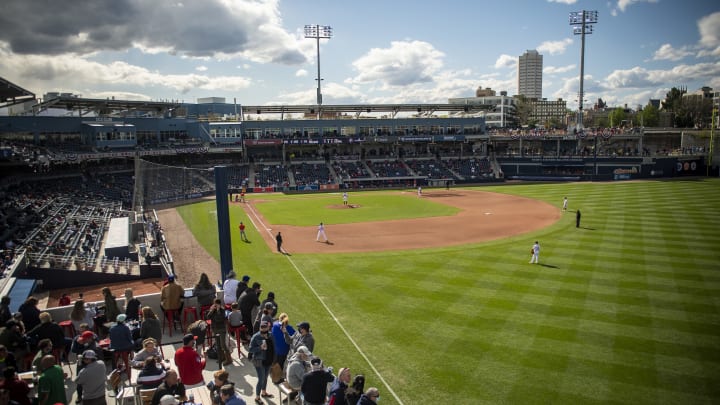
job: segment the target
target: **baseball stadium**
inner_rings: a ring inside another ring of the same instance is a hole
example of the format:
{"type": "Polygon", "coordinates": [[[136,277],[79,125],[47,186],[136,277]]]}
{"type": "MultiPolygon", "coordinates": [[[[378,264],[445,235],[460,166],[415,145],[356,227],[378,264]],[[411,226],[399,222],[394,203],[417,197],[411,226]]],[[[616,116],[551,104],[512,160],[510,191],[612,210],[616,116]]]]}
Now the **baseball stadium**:
{"type": "MultiPolygon", "coordinates": [[[[263,297],[272,290],[280,311],[288,314],[291,324],[309,322],[316,342],[313,353],[334,369],[349,368],[380,390],[383,404],[613,403],[708,404],[720,401],[720,230],[717,145],[710,131],[636,127],[571,131],[488,128],[484,115],[494,106],[449,104],[285,106],[249,106],[213,101],[195,104],[88,99],[59,94],[33,106],[28,114],[0,117],[4,265],[0,289],[14,314],[30,296],[42,297],[40,306],[58,320],[68,319],[72,307],[57,305],[63,293],[102,305],[101,287],[110,287],[118,297],[129,286],[141,302],[161,314],[159,292],[169,275],[191,291],[203,272],[220,288],[231,272],[262,284],[263,297]],[[241,240],[238,224],[244,223],[247,240],[241,240]]],[[[254,373],[240,343],[228,369],[242,398],[253,401],[254,373]]],[[[179,332],[163,327],[163,351],[174,353],[189,322],[184,313],[179,332]]],[[[0,100],[8,103],[35,95],[4,80],[0,100]]],[[[283,384],[268,383],[268,404],[282,404],[283,384]]],[[[184,306],[193,308],[190,318],[198,319],[197,304],[190,295],[184,306]]],[[[107,394],[118,403],[125,399],[123,389],[107,394]]],[[[217,366],[208,361],[204,373],[208,382],[217,366]]],[[[125,385],[137,396],[131,376],[125,385]]]]}

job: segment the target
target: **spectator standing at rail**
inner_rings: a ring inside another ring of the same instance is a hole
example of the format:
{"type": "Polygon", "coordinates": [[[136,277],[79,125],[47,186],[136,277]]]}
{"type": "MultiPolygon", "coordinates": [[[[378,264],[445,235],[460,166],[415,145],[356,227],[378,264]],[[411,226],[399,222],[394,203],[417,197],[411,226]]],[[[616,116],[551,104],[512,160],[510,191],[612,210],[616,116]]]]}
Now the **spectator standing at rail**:
{"type": "Polygon", "coordinates": [[[248,333],[253,333],[253,317],[252,315],[255,307],[259,307],[260,303],[258,296],[262,291],[260,283],[256,282],[251,286],[253,287],[247,289],[243,292],[238,300],[238,302],[242,316],[243,323],[248,329],[248,333]]]}
{"type": "Polygon", "coordinates": [[[174,311],[174,321],[180,323],[180,312],[182,314],[184,290],[182,286],[176,283],[174,274],[173,275],[168,276],[168,284],[162,287],[160,296],[161,308],[163,312],[170,311],[174,311]]]}
{"type": "Polygon", "coordinates": [[[231,304],[237,300],[237,295],[236,293],[239,282],[235,279],[236,275],[232,270],[227,274],[227,278],[223,284],[223,296],[225,304],[231,304]]]}

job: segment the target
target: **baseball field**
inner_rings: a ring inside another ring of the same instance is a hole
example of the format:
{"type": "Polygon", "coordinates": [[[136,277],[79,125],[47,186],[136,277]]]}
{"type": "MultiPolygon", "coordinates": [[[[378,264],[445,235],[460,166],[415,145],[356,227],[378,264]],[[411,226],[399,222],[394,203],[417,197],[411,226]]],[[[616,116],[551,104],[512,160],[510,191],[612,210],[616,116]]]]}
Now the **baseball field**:
{"type": "MultiPolygon", "coordinates": [[[[420,199],[414,190],[348,193],[350,206],[343,206],[340,194],[248,195],[248,204],[230,204],[234,269],[276,294],[280,312],[288,312],[291,322],[310,321],[316,340],[316,354],[337,370],[342,366],[366,375],[367,385],[379,387],[382,404],[587,403],[710,404],[720,400],[720,179],[690,179],[686,180],[603,183],[521,184],[445,190],[428,188],[420,199]],[[540,264],[529,264],[531,247],[536,240],[541,244],[540,264]],[[317,224],[324,221],[329,243],[316,242],[317,224]],[[276,253],[274,235],[282,230],[286,254],[276,253]],[[237,223],[244,221],[250,244],[238,240],[237,223]],[[569,211],[561,211],[563,196],[569,199],[569,211]],[[575,226],[578,208],[582,213],[580,228],[575,226]]],[[[214,200],[176,208],[190,231],[211,257],[219,258],[214,200]]],[[[219,274],[215,260],[193,266],[212,274],[219,274]]]]}

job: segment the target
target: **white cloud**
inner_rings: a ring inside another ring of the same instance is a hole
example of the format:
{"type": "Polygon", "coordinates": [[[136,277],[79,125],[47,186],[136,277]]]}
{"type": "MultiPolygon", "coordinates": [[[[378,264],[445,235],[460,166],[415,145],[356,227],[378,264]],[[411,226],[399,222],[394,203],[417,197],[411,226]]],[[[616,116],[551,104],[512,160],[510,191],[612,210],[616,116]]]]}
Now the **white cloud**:
{"type": "Polygon", "coordinates": [[[543,42],[536,48],[539,53],[547,53],[553,55],[563,54],[568,46],[572,44],[573,40],[569,38],[564,39],[559,41],[547,41],[543,42]]]}
{"type": "Polygon", "coordinates": [[[618,11],[623,12],[630,6],[636,3],[656,3],[660,0],[618,0],[616,8],[614,8],[611,12],[612,16],[616,16],[618,11]]]}
{"type": "Polygon", "coordinates": [[[308,71],[304,69],[300,69],[296,71],[295,76],[296,77],[305,77],[308,75],[308,71]]]}
{"type": "Polygon", "coordinates": [[[572,65],[562,66],[560,67],[548,66],[543,69],[543,73],[549,75],[565,73],[573,70],[576,69],[577,64],[570,64],[572,65]]]}
{"type": "Polygon", "coordinates": [[[634,67],[630,69],[622,70],[615,70],[605,78],[605,87],[608,89],[640,88],[686,82],[688,78],[694,78],[695,80],[708,81],[720,76],[720,62],[714,62],[710,63],[700,63],[692,65],[683,64],[675,66],[667,70],[650,70],[640,67],[634,67]]]}
{"type": "Polygon", "coordinates": [[[553,2],[565,4],[572,5],[570,4],[574,4],[578,1],[576,0],[549,0],[547,1],[551,3],[553,2]]]}
{"type": "Polygon", "coordinates": [[[203,72],[208,70],[209,69],[205,66],[199,66],[195,68],[195,70],[203,72]]]}
{"type": "Polygon", "coordinates": [[[123,87],[134,86],[142,88],[158,86],[174,90],[183,94],[195,89],[210,90],[236,91],[249,87],[251,80],[240,76],[209,76],[202,74],[167,74],[119,61],[104,64],[73,55],[59,55],[49,56],[13,54],[0,44],[0,71],[15,72],[19,76],[11,78],[27,87],[34,89],[40,94],[50,91],[62,91],[66,89],[86,88],[90,86],[101,87],[123,87]],[[50,83],[63,83],[64,88],[48,87],[50,83]]]}
{"type": "Polygon", "coordinates": [[[700,50],[697,55],[697,57],[702,57],[709,56],[720,57],[720,12],[716,12],[700,19],[697,23],[700,37],[699,44],[700,50]]]}
{"type": "Polygon", "coordinates": [[[665,43],[654,54],[652,60],[668,60],[677,61],[686,57],[693,54],[693,52],[689,51],[687,47],[675,48],[670,44],[665,43]]]}
{"type": "Polygon", "coordinates": [[[516,68],[518,61],[518,57],[510,56],[512,55],[503,54],[498,57],[495,63],[494,67],[497,69],[504,68],[516,68]]]}
{"type": "Polygon", "coordinates": [[[352,80],[356,83],[378,82],[386,86],[406,86],[414,83],[431,82],[435,73],[444,65],[442,59],[445,55],[430,44],[422,41],[393,41],[389,48],[374,48],[351,64],[358,73],[352,80]]]}

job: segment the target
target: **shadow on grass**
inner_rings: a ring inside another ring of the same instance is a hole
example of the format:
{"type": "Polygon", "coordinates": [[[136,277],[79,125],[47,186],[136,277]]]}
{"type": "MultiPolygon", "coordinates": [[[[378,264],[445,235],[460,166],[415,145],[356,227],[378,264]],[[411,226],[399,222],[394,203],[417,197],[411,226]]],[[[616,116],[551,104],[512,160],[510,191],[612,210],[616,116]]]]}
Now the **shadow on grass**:
{"type": "Polygon", "coordinates": [[[553,268],[555,269],[559,268],[558,266],[547,264],[542,263],[538,263],[540,266],[549,268],[553,268]]]}

